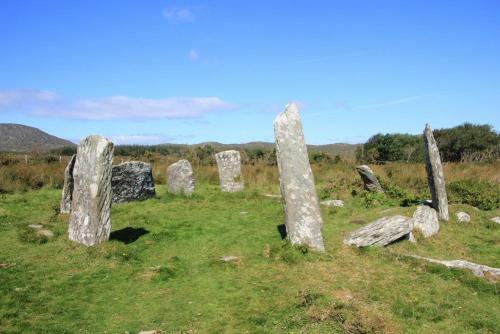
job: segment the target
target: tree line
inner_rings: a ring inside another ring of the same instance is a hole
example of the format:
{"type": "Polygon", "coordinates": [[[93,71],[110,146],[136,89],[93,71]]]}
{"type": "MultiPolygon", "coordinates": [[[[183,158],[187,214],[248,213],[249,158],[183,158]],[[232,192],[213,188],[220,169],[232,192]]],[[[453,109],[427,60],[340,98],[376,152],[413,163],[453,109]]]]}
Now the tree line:
{"type": "MultiPolygon", "coordinates": [[[[443,161],[448,162],[494,161],[500,158],[500,135],[495,131],[491,125],[479,125],[468,123],[463,124],[452,128],[446,128],[434,130],[434,135],[443,161]]],[[[424,147],[422,135],[398,134],[376,134],[370,138],[363,146],[358,147],[356,154],[356,158],[359,162],[372,163],[399,162],[423,162],[424,158],[423,152],[424,147]]]]}

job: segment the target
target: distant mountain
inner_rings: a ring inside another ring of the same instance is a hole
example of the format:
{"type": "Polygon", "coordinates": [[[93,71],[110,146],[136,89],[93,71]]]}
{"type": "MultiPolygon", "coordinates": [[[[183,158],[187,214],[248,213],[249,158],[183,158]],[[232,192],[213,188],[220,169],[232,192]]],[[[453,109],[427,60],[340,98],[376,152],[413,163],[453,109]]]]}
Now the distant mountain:
{"type": "Polygon", "coordinates": [[[42,151],[47,151],[52,149],[70,146],[76,146],[74,143],[51,135],[36,128],[18,124],[0,124],[0,152],[19,152],[42,151]]]}

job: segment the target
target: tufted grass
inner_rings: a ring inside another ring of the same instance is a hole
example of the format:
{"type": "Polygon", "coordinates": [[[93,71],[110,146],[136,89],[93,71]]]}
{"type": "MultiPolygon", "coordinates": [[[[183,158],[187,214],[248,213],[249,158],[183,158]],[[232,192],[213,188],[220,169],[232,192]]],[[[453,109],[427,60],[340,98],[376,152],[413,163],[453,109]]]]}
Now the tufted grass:
{"type": "Polygon", "coordinates": [[[348,199],[344,208],[323,209],[326,254],[314,254],[303,248],[296,248],[281,240],[277,227],[284,222],[280,200],[262,196],[266,191],[253,187],[240,194],[221,194],[213,184],[200,183],[193,198],[166,194],[165,186],[157,186],[157,199],[117,205],[112,208],[113,233],[110,242],[90,248],[67,241],[66,235],[68,216],[58,214],[60,191],[48,188],[0,196],[0,333],[136,333],[142,330],[158,329],[166,333],[497,333],[500,326],[500,287],[498,282],[476,278],[467,271],[447,269],[409,258],[407,253],[444,259],[463,259],[500,268],[500,225],[488,221],[499,211],[477,211],[466,205],[453,205],[450,209],[452,220],[442,225],[439,234],[416,245],[403,241],[384,248],[358,250],[342,245],[342,239],[348,232],[384,215],[403,214],[410,215],[414,209],[388,206],[367,208],[359,197],[348,199]],[[56,238],[45,242],[29,237],[28,224],[41,224],[55,232],[56,238]],[[454,213],[461,210],[468,212],[472,218],[471,224],[456,223],[454,213]],[[218,258],[227,255],[237,256],[240,260],[223,264],[218,258]]]}

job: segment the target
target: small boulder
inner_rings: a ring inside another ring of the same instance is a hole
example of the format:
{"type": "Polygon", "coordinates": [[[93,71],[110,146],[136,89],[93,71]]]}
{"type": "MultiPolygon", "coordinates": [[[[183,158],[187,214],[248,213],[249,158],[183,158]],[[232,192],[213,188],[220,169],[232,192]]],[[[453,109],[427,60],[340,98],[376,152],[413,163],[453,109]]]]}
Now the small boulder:
{"type": "Polygon", "coordinates": [[[457,214],[456,212],[457,220],[457,221],[463,223],[461,222],[465,222],[466,223],[471,221],[470,215],[464,212],[458,212],[457,214]]]}
{"type": "Polygon", "coordinates": [[[54,233],[51,231],[47,229],[41,229],[37,230],[37,235],[44,237],[48,239],[52,239],[54,237],[54,233]]]}
{"type": "Polygon", "coordinates": [[[224,256],[220,258],[220,261],[227,263],[232,262],[239,261],[239,257],[234,256],[230,255],[226,256],[224,256]]]}
{"type": "Polygon", "coordinates": [[[43,228],[43,225],[37,224],[31,224],[29,225],[28,226],[28,227],[34,229],[34,230],[38,230],[43,228]]]}
{"type": "Polygon", "coordinates": [[[494,223],[500,224],[500,216],[496,216],[498,217],[491,218],[491,221],[496,222],[494,223]]]}
{"type": "Polygon", "coordinates": [[[439,231],[439,222],[438,215],[436,210],[426,205],[419,205],[413,215],[413,225],[414,229],[417,229],[421,231],[424,237],[429,237],[433,235],[439,231]]]}
{"type": "Polygon", "coordinates": [[[384,217],[377,220],[353,232],[344,239],[344,244],[349,245],[353,245],[358,247],[373,246],[385,246],[401,238],[409,235],[413,228],[412,219],[399,215],[389,217],[384,217]]]}
{"type": "Polygon", "coordinates": [[[328,207],[342,207],[344,206],[344,202],[341,200],[323,200],[325,201],[321,201],[320,204],[321,205],[328,207]]]}

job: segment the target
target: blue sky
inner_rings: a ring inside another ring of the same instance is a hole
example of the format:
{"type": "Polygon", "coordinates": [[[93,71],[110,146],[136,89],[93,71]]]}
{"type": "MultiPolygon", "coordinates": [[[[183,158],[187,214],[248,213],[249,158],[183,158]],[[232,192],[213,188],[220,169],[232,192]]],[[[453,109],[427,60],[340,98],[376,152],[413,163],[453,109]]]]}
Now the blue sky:
{"type": "Polygon", "coordinates": [[[75,141],[91,133],[103,134],[118,143],[196,143],[206,141],[236,143],[261,140],[273,141],[272,121],[290,100],[299,103],[306,139],[309,143],[362,142],[375,133],[405,132],[420,133],[428,121],[436,128],[455,126],[464,122],[487,123],[500,130],[500,1],[237,1],[53,1],[25,1],[3,0],[0,4],[0,123],[19,123],[37,127],[52,134],[75,141]]]}

